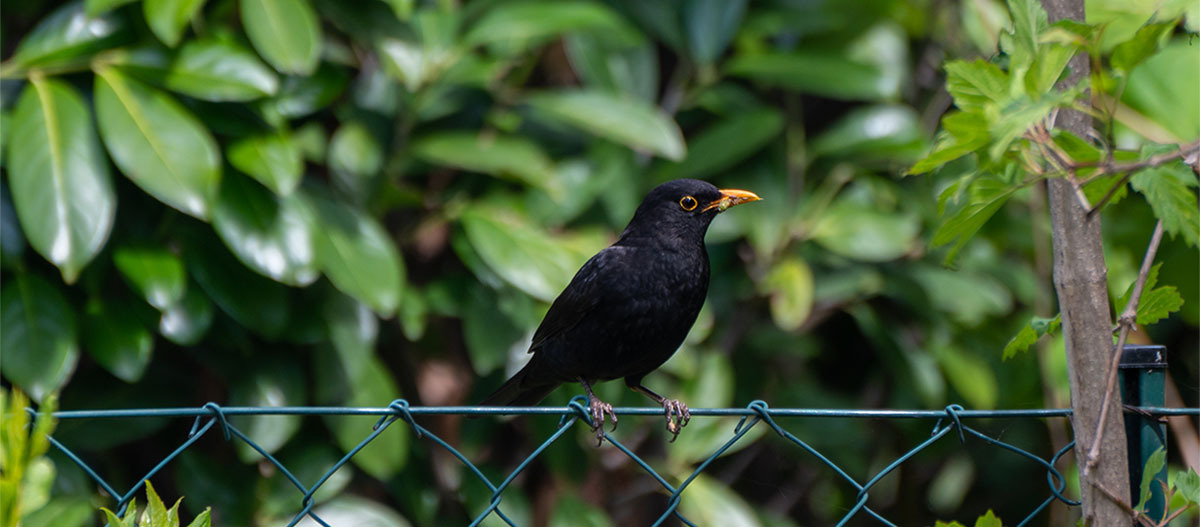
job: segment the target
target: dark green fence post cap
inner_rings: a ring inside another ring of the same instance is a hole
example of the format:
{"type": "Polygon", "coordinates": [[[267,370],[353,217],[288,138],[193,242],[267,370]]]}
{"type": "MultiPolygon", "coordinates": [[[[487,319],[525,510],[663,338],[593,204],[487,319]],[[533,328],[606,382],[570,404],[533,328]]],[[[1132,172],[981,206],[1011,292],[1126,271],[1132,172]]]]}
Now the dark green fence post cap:
{"type": "Polygon", "coordinates": [[[1167,364],[1166,347],[1162,345],[1127,345],[1123,347],[1120,363],[1120,368],[1129,369],[1166,368],[1167,364]]]}

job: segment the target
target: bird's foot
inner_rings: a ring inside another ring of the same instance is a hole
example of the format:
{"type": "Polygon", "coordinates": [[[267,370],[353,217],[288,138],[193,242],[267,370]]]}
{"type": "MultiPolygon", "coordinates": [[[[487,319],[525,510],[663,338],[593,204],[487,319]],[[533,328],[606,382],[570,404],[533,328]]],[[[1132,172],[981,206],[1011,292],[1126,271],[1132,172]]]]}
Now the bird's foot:
{"type": "Polygon", "coordinates": [[[668,399],[664,399],[662,403],[666,420],[666,425],[667,431],[673,434],[670,442],[674,442],[683,427],[687,425],[690,420],[690,411],[686,405],[678,400],[668,399]]]}
{"type": "Polygon", "coordinates": [[[589,399],[589,406],[591,414],[593,430],[596,434],[597,438],[597,446],[603,443],[604,435],[603,427],[606,414],[612,418],[612,426],[611,431],[615,431],[617,426],[618,419],[614,412],[612,405],[604,402],[592,395],[589,399]]]}

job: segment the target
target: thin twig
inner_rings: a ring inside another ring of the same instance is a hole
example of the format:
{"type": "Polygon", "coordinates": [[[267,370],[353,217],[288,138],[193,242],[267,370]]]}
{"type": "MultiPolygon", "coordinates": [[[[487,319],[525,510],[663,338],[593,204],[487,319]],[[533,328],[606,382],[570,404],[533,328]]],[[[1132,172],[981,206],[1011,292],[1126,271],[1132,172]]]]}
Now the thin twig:
{"type": "Polygon", "coordinates": [[[1148,527],[1155,527],[1153,521],[1135,509],[1128,503],[1117,496],[1100,482],[1089,478],[1090,484],[1095,488],[1107,496],[1112,502],[1116,504],[1129,514],[1137,522],[1148,527]]]}
{"type": "Polygon", "coordinates": [[[1084,469],[1085,474],[1094,466],[1098,459],[1098,452],[1101,441],[1111,399],[1115,389],[1115,384],[1122,350],[1127,339],[1129,332],[1135,325],[1138,304],[1163,235],[1163,222],[1160,218],[1157,223],[1146,251],[1138,277],[1127,305],[1118,317],[1119,337],[1109,365],[1107,384],[1102,403],[1100,412],[1092,442],[1086,457],[1084,469]]]}
{"type": "Polygon", "coordinates": [[[1103,207],[1130,178],[1135,173],[1143,169],[1162,165],[1180,159],[1184,159],[1193,154],[1200,151],[1200,139],[1181,147],[1177,151],[1156,155],[1141,161],[1117,163],[1108,158],[1103,162],[1077,163],[1076,168],[1096,167],[1097,171],[1088,178],[1085,183],[1107,174],[1124,173],[1118,182],[1114,184],[1100,201],[1087,212],[1089,217],[1093,215],[1103,207]]]}

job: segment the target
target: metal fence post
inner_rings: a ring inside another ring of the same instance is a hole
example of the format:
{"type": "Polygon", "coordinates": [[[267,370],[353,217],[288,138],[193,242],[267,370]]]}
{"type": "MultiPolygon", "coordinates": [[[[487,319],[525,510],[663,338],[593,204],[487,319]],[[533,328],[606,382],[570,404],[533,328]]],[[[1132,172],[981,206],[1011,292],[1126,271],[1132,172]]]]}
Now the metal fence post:
{"type": "MultiPolygon", "coordinates": [[[[1122,399],[1126,405],[1144,407],[1160,407],[1164,405],[1164,386],[1167,362],[1165,345],[1126,345],[1122,351],[1120,366],[1122,399]]],[[[1135,506],[1140,498],[1139,493],[1145,465],[1150,456],[1159,448],[1166,449],[1165,421],[1155,417],[1127,411],[1124,415],[1124,422],[1127,439],[1131,495],[1135,506]]],[[[1151,495],[1144,512],[1156,521],[1162,518],[1166,507],[1164,489],[1167,482],[1166,464],[1155,476],[1150,486],[1151,495]]]]}

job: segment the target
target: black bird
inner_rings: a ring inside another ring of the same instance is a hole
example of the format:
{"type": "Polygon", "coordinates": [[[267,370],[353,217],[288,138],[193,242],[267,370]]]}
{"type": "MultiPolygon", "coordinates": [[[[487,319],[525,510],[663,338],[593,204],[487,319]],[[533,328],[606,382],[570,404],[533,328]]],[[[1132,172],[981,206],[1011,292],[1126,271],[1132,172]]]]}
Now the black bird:
{"type": "Polygon", "coordinates": [[[562,383],[579,381],[587,393],[594,426],[600,440],[605,414],[612,417],[614,431],[618,420],[610,404],[600,401],[591,390],[592,383],[624,377],[626,384],[663,406],[672,442],[690,418],[690,410],[680,401],[665,398],[642,385],[643,377],[667,361],[682,343],[704,303],[709,283],[710,265],[704,242],[705,234],[714,216],[732,206],[761,199],[752,192],[718,188],[702,180],[682,179],[659,185],[646,196],[618,241],[586,262],[554,302],[535,333],[528,353],[534,353],[528,364],[480,404],[493,406],[537,404],[562,383]]]}

